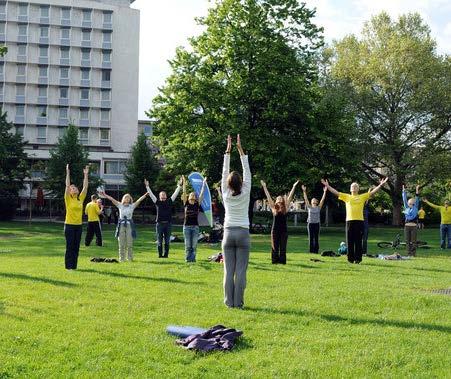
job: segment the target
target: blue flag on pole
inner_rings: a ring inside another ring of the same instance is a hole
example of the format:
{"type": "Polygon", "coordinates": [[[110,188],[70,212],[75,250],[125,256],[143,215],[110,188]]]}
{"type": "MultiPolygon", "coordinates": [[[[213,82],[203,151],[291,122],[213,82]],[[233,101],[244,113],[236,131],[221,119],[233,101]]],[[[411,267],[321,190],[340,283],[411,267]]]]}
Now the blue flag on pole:
{"type": "MultiPolygon", "coordinates": [[[[211,196],[209,188],[207,183],[204,192],[204,196],[201,204],[202,212],[199,213],[198,221],[200,226],[208,226],[213,227],[212,207],[211,200],[211,196]]],[[[187,177],[197,197],[199,197],[201,191],[204,178],[201,174],[197,172],[193,172],[187,177]]]]}

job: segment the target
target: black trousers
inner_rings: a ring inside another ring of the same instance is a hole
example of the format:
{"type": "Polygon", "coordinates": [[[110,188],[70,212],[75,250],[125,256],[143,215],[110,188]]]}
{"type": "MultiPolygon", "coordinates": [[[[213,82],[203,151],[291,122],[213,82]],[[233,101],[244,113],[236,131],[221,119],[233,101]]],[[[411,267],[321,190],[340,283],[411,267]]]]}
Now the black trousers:
{"type": "Polygon", "coordinates": [[[101,226],[99,221],[95,221],[91,222],[88,222],[87,235],[86,233],[85,241],[85,245],[88,246],[90,245],[94,235],[96,236],[96,245],[98,246],[102,246],[102,235],[101,226]]]}
{"type": "Polygon", "coordinates": [[[64,230],[65,232],[66,243],[65,264],[65,269],[76,269],[78,260],[79,250],[82,232],[82,225],[75,225],[65,224],[64,230]]]}
{"type": "Polygon", "coordinates": [[[346,221],[346,233],[348,253],[348,261],[352,263],[360,263],[362,260],[362,241],[364,229],[364,221],[358,220],[351,221],[346,221]]]}
{"type": "Polygon", "coordinates": [[[319,238],[320,224],[318,223],[308,223],[308,227],[309,245],[309,249],[310,253],[319,253],[319,238]]]}
{"type": "Polygon", "coordinates": [[[271,250],[272,263],[275,264],[279,263],[286,264],[286,250],[287,246],[288,234],[286,230],[279,230],[273,229],[271,232],[272,252],[271,250]]]}
{"type": "Polygon", "coordinates": [[[167,222],[158,222],[156,225],[157,241],[157,245],[159,257],[162,257],[167,258],[169,253],[170,242],[171,232],[171,223],[167,222]],[[164,254],[163,251],[163,240],[164,242],[164,254]]]}

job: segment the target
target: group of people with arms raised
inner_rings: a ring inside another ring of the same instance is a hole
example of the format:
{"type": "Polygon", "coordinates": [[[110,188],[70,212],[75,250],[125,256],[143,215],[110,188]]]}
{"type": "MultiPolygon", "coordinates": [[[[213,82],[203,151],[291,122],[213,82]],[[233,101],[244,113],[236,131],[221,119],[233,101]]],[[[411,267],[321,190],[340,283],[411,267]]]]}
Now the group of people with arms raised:
{"type": "MultiPolygon", "coordinates": [[[[223,160],[220,193],[225,212],[222,246],[224,261],[224,302],[228,307],[237,308],[243,307],[250,248],[249,221],[249,206],[252,178],[248,157],[243,150],[239,134],[236,139],[236,147],[240,156],[243,174],[236,171],[230,171],[230,156],[232,148],[232,139],[229,134],[223,160]]],[[[167,198],[167,192],[161,191],[157,199],[150,188],[148,180],[144,181],[147,192],[134,202],[130,194],[125,194],[120,202],[104,192],[99,192],[100,196],[110,200],[119,209],[119,219],[115,235],[118,239],[120,261],[133,260],[133,240],[136,236],[136,229],[133,220],[133,212],[148,195],[157,209],[156,226],[158,257],[167,258],[169,254],[172,220],[172,206],[183,187],[182,199],[185,213],[183,230],[185,239],[186,262],[195,262],[197,242],[199,233],[198,217],[206,185],[206,178],[198,197],[194,192],[186,195],[186,179],[182,177],[171,197],[167,198]]],[[[309,202],[306,186],[302,186],[304,199],[308,213],[307,225],[309,238],[309,249],[311,253],[319,253],[320,213],[328,190],[346,204],[346,236],[349,262],[358,264],[362,261],[363,247],[362,242],[365,232],[364,208],[372,196],[381,189],[389,178],[382,178],[378,186],[364,193],[359,193],[360,189],[358,183],[351,183],[349,194],[340,192],[333,188],[326,179],[322,179],[323,193],[320,201],[313,197],[309,202]]],[[[66,212],[65,226],[66,248],[65,262],[67,270],[76,269],[82,230],[83,203],[87,194],[89,166],[84,169],[83,187],[81,192],[70,181],[69,165],[67,165],[65,198],[66,212]]],[[[271,234],[271,259],[273,264],[286,264],[286,257],[288,236],[287,213],[299,181],[294,183],[289,194],[272,199],[265,182],[260,181],[273,215],[273,224],[271,234]]],[[[417,187],[416,198],[408,200],[404,187],[403,191],[406,243],[409,255],[415,255],[419,204],[419,187],[417,187]]],[[[422,199],[430,206],[439,210],[441,214],[441,247],[445,249],[445,239],[448,238],[447,247],[451,249],[451,208],[447,200],[442,208],[422,199]]],[[[100,233],[95,225],[90,225],[89,216],[99,212],[99,208],[94,205],[94,201],[87,206],[89,243],[95,233],[97,245],[102,245],[100,233]]]]}

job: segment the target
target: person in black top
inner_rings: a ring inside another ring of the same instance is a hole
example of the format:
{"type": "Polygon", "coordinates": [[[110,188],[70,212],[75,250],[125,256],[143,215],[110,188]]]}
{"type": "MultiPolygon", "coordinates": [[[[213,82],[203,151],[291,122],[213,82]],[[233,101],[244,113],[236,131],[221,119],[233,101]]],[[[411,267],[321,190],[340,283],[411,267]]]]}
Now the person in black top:
{"type": "Polygon", "coordinates": [[[286,251],[288,235],[287,224],[287,212],[294,195],[295,189],[299,182],[300,181],[295,182],[288,196],[277,196],[275,203],[273,201],[264,181],[260,181],[273,214],[273,223],[271,232],[272,248],[271,255],[273,264],[281,263],[282,264],[286,264],[286,251]]]}
{"type": "Polygon", "coordinates": [[[186,257],[186,262],[196,262],[196,251],[199,233],[198,216],[200,211],[200,207],[203,199],[207,179],[205,178],[203,182],[199,198],[197,199],[195,192],[191,192],[188,196],[186,192],[186,181],[185,177],[182,177],[183,181],[183,187],[182,202],[183,200],[185,214],[183,230],[185,243],[186,257]]]}
{"type": "Polygon", "coordinates": [[[155,204],[157,210],[156,227],[157,240],[158,254],[160,258],[168,258],[172,221],[172,209],[173,203],[177,197],[181,189],[182,182],[182,178],[181,178],[173,195],[168,200],[166,192],[162,191],[159,194],[159,198],[157,199],[149,187],[149,183],[146,178],[144,181],[148,193],[150,197],[155,204]],[[163,239],[164,241],[164,253],[163,250],[163,239]]]}

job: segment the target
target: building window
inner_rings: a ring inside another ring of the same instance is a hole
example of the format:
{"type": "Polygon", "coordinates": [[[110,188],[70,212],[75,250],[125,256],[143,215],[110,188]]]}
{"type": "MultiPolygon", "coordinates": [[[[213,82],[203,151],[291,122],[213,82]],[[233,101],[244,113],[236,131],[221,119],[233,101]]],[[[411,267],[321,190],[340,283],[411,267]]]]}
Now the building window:
{"type": "Polygon", "coordinates": [[[41,5],[40,8],[40,17],[43,18],[49,18],[49,6],[43,5],[41,5]]]}
{"type": "Polygon", "coordinates": [[[60,138],[64,137],[65,133],[66,135],[67,128],[63,127],[60,127],[59,130],[59,136],[60,138]]]}
{"type": "Polygon", "coordinates": [[[24,134],[24,126],[22,125],[16,125],[15,127],[15,131],[16,135],[22,136],[23,138],[24,134]]]}
{"type": "Polygon", "coordinates": [[[16,96],[25,96],[25,85],[16,85],[16,96]]]}
{"type": "Polygon", "coordinates": [[[103,22],[106,24],[111,24],[112,22],[112,14],[113,16],[112,12],[103,12],[103,22]]]}
{"type": "Polygon", "coordinates": [[[109,142],[109,129],[100,129],[100,143],[103,144],[108,144],[109,142]]]}
{"type": "Polygon", "coordinates": [[[27,35],[28,25],[24,24],[19,24],[18,27],[18,36],[21,37],[27,37],[27,35]]]}
{"type": "Polygon", "coordinates": [[[70,48],[65,47],[61,47],[60,51],[60,55],[61,59],[69,59],[70,57],[70,48]]]}
{"type": "Polygon", "coordinates": [[[103,51],[103,63],[111,63],[111,52],[109,51],[103,51]]]}
{"type": "Polygon", "coordinates": [[[70,28],[61,28],[61,39],[70,39],[70,28]]]}
{"type": "Polygon", "coordinates": [[[80,109],[80,120],[89,120],[89,109],[80,109]]]}
{"type": "Polygon", "coordinates": [[[126,170],[126,161],[105,161],[104,164],[104,174],[111,175],[119,175],[123,174],[126,170]]]}
{"type": "Polygon", "coordinates": [[[110,101],[111,99],[111,92],[108,90],[102,90],[101,93],[101,100],[104,101],[110,101]]]}
{"type": "Polygon", "coordinates": [[[110,32],[103,32],[103,43],[111,43],[112,41],[112,33],[110,32]]]}
{"type": "Polygon", "coordinates": [[[67,119],[68,117],[68,108],[59,108],[59,118],[62,119],[67,119]]]}
{"type": "Polygon", "coordinates": [[[45,86],[39,86],[38,89],[38,96],[41,97],[47,97],[47,87],[45,86]]]}
{"type": "Polygon", "coordinates": [[[61,11],[61,19],[67,21],[69,21],[71,17],[71,9],[69,8],[62,8],[61,11]]]}
{"type": "Polygon", "coordinates": [[[25,114],[25,106],[23,105],[16,105],[16,116],[23,117],[25,114]]]}
{"type": "Polygon", "coordinates": [[[102,73],[102,81],[110,81],[111,79],[111,72],[108,70],[103,70],[102,73]]]}
{"type": "Polygon", "coordinates": [[[0,2],[0,14],[6,14],[6,3],[4,2],[0,2]]]}
{"type": "Polygon", "coordinates": [[[90,78],[90,70],[88,69],[81,69],[81,80],[89,80],[90,78]]]}
{"type": "Polygon", "coordinates": [[[48,74],[48,66],[39,66],[39,77],[47,78],[48,74]]]}
{"type": "Polygon", "coordinates": [[[18,56],[26,56],[27,50],[27,45],[23,44],[19,44],[18,47],[18,56]]]}
{"type": "Polygon", "coordinates": [[[91,31],[89,30],[83,30],[82,33],[82,41],[85,42],[90,42],[91,40],[91,31]]]}
{"type": "Polygon", "coordinates": [[[91,50],[89,49],[82,49],[82,60],[86,60],[86,61],[90,60],[91,50]]]}
{"type": "Polygon", "coordinates": [[[28,4],[24,3],[19,3],[19,16],[28,16],[28,4]]]}
{"type": "Polygon", "coordinates": [[[4,35],[5,33],[6,27],[6,23],[2,22],[0,22],[0,35],[4,35]]]}
{"type": "Polygon", "coordinates": [[[60,79],[68,79],[69,77],[69,68],[65,67],[61,67],[60,70],[60,79]]]}
{"type": "Polygon", "coordinates": [[[63,87],[61,88],[60,89],[60,98],[63,99],[68,99],[68,88],[64,87],[63,87]]]}
{"type": "Polygon", "coordinates": [[[89,100],[89,89],[81,89],[81,100],[89,100]]]}
{"type": "Polygon", "coordinates": [[[40,49],[40,58],[48,58],[48,46],[40,46],[39,51],[40,49]]]}
{"type": "Polygon", "coordinates": [[[0,75],[4,75],[4,62],[0,62],[0,75]]]}
{"type": "Polygon", "coordinates": [[[45,26],[40,26],[40,37],[43,38],[48,38],[49,36],[49,27],[45,26]]]}
{"type": "Polygon", "coordinates": [[[43,105],[39,105],[41,106],[38,106],[38,117],[47,117],[47,106],[43,105]]]}
{"type": "Polygon", "coordinates": [[[110,111],[108,110],[101,110],[101,121],[107,122],[110,121],[110,111]]]}
{"type": "Polygon", "coordinates": [[[91,22],[91,10],[87,9],[84,9],[83,12],[83,22],[91,22]]]}
{"type": "Polygon", "coordinates": [[[89,128],[79,128],[79,137],[80,141],[82,144],[86,144],[88,143],[89,135],[89,128]]]}
{"type": "Polygon", "coordinates": [[[145,125],[143,128],[143,132],[146,137],[151,137],[152,135],[152,126],[148,125],[145,125]]]}
{"type": "Polygon", "coordinates": [[[17,67],[17,75],[20,76],[25,76],[26,68],[27,67],[23,64],[18,64],[17,67]]]}
{"type": "Polygon", "coordinates": [[[37,130],[37,141],[40,142],[46,142],[46,134],[47,128],[45,127],[38,127],[37,130]]]}

